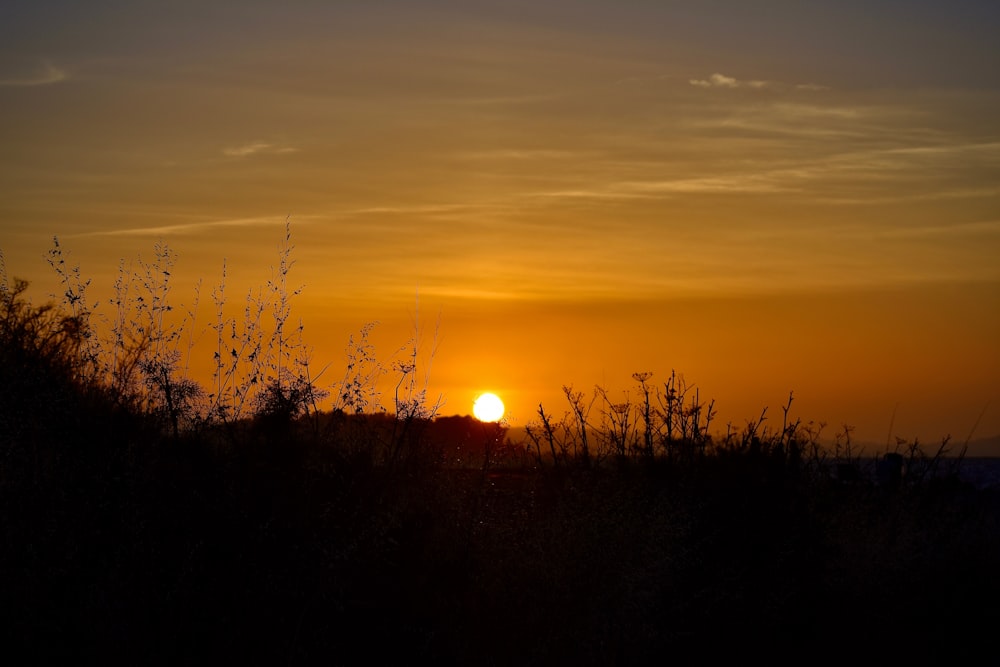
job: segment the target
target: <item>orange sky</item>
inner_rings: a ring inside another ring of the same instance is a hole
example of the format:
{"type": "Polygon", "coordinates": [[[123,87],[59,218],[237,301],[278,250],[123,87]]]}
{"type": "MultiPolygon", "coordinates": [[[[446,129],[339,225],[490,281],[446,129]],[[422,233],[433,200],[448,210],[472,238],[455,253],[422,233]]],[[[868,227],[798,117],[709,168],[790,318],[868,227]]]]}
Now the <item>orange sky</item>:
{"type": "Polygon", "coordinates": [[[648,369],[660,383],[675,369],[717,402],[719,424],[741,426],[767,406],[774,421],[791,390],[797,417],[856,426],[855,437],[884,444],[889,433],[932,442],[948,434],[964,440],[982,412],[976,436],[1000,435],[1000,84],[994,35],[998,12],[984,3],[776,3],[753,13],[739,3],[551,2],[434,2],[243,4],[205,8],[195,3],[13,3],[0,11],[0,240],[9,274],[32,279],[38,300],[57,290],[43,256],[54,234],[92,280],[91,296],[105,299],[121,258],[150,257],[158,239],[178,252],[173,299],[190,304],[196,279],[203,280],[203,305],[226,260],[233,297],[267,281],[288,218],[295,243],[292,283],[306,287],[293,303],[317,359],[338,380],[348,336],[376,319],[375,340],[386,359],[407,342],[418,306],[428,361],[436,321],[440,322],[428,389],[445,397],[444,414],[469,414],[475,393],[491,388],[507,401],[512,425],[530,421],[539,402],[558,416],[567,408],[560,387],[634,392],[631,373],[648,369]]]}

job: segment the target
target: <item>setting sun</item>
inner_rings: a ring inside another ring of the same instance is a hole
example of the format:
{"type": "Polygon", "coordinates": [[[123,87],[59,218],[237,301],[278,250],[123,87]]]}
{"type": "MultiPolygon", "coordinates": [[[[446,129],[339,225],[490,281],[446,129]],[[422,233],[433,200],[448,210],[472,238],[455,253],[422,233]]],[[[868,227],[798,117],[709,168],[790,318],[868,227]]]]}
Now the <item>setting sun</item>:
{"type": "Polygon", "coordinates": [[[502,418],[505,410],[505,406],[500,398],[494,394],[490,393],[482,393],[475,401],[473,408],[474,416],[479,420],[485,422],[497,422],[502,418]]]}

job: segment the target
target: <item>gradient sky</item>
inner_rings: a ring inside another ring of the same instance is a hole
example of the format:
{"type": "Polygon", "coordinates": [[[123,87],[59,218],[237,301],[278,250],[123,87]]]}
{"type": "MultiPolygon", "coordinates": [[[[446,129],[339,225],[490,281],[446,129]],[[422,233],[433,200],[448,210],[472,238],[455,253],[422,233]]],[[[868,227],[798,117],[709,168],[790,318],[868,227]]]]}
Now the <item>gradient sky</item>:
{"type": "Polygon", "coordinates": [[[1000,435],[1000,49],[1000,5],[994,2],[717,1],[381,2],[11,2],[0,5],[0,237],[8,273],[32,280],[39,301],[57,288],[43,257],[55,234],[92,283],[93,298],[107,294],[121,258],[149,257],[160,239],[178,253],[174,299],[190,303],[196,279],[215,285],[226,260],[232,295],[266,282],[288,218],[295,246],[292,282],[305,286],[294,302],[318,361],[342,365],[348,337],[375,319],[378,350],[387,359],[408,340],[418,310],[432,394],[444,393],[444,414],[468,414],[476,392],[491,389],[506,399],[514,425],[530,422],[540,401],[556,416],[566,411],[563,384],[589,393],[596,383],[635,396],[631,373],[650,370],[659,384],[675,369],[717,402],[719,424],[741,427],[768,405],[772,424],[780,424],[780,406],[794,390],[793,417],[828,422],[827,435],[850,423],[857,438],[884,443],[890,434],[933,442],[948,434],[963,441],[981,416],[975,436],[1000,435]]]}

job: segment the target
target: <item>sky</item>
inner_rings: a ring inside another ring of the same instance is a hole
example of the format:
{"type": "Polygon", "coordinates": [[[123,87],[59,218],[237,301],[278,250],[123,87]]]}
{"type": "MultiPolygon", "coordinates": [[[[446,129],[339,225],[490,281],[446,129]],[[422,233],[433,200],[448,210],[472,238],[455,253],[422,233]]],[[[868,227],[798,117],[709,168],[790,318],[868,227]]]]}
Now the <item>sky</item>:
{"type": "Polygon", "coordinates": [[[225,276],[232,298],[268,281],[289,223],[293,246],[294,311],[330,382],[338,380],[349,340],[370,322],[378,356],[390,364],[418,336],[421,377],[446,414],[468,414],[479,391],[492,390],[506,401],[511,426],[531,422],[540,404],[557,417],[568,409],[562,388],[636,398],[633,372],[650,371],[655,386],[675,371],[717,405],[716,426],[740,428],[766,408],[772,427],[793,391],[792,417],[827,424],[826,435],[851,425],[856,440],[885,444],[894,436],[924,441],[1000,435],[1000,49],[995,38],[1000,8],[995,2],[720,1],[378,2],[61,2],[12,0],[0,6],[0,238],[7,274],[28,279],[39,302],[60,289],[44,258],[54,236],[91,283],[89,297],[106,302],[121,261],[150,260],[158,242],[177,253],[171,297],[187,308],[225,276]]]}

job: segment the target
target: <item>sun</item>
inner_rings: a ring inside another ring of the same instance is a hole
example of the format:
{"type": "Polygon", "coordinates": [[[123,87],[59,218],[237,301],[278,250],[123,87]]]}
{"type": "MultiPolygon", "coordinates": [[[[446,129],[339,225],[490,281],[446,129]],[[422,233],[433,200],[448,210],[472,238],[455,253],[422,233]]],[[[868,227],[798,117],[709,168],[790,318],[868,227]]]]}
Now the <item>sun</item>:
{"type": "Polygon", "coordinates": [[[475,401],[473,407],[473,413],[478,420],[485,422],[498,422],[504,415],[505,407],[501,399],[493,393],[482,393],[475,401]]]}

